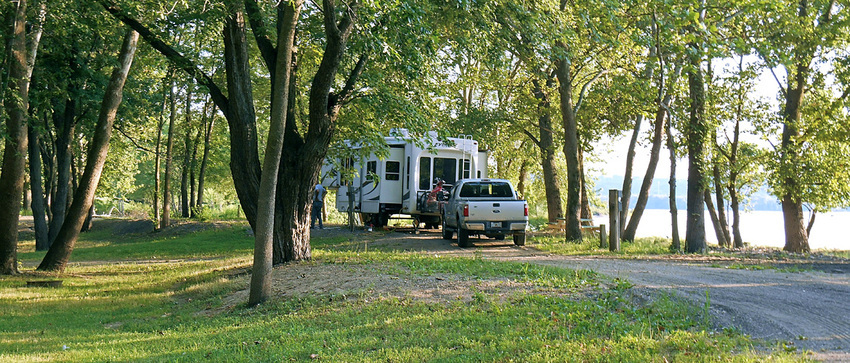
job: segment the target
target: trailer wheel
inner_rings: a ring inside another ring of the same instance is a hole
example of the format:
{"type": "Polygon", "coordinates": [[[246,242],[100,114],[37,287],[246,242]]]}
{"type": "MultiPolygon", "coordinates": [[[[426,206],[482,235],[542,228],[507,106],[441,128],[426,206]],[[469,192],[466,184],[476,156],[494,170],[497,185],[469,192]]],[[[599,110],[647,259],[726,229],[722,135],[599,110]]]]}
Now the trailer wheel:
{"type": "Polygon", "coordinates": [[[472,247],[472,244],[469,239],[469,231],[459,226],[458,231],[458,246],[463,248],[472,247]]]}
{"type": "Polygon", "coordinates": [[[513,240],[515,245],[518,246],[524,246],[526,242],[526,234],[527,233],[523,232],[521,233],[517,233],[513,235],[513,240]]]}

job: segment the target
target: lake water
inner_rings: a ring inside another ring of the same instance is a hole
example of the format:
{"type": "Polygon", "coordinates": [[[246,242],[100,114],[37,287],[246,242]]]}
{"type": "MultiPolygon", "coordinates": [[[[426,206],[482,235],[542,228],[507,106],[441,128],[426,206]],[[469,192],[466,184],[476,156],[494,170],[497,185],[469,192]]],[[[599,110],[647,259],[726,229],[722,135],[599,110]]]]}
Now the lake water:
{"type": "MultiPolygon", "coordinates": [[[[784,247],[784,223],[781,211],[754,211],[741,214],[741,232],[744,242],[754,246],[784,247]]],[[[810,236],[809,242],[811,249],[829,249],[850,250],[850,221],[850,212],[832,212],[818,214],[810,236]]],[[[646,209],[641,219],[636,235],[638,237],[648,237],[657,236],[671,238],[670,212],[665,209],[646,209]]],[[[706,233],[707,241],[711,244],[717,244],[715,233],[708,214],[706,211],[706,233]]],[[[683,209],[678,212],[679,235],[684,239],[686,223],[686,213],[683,209]]],[[[608,216],[601,216],[596,218],[595,223],[608,224],[608,216]]]]}

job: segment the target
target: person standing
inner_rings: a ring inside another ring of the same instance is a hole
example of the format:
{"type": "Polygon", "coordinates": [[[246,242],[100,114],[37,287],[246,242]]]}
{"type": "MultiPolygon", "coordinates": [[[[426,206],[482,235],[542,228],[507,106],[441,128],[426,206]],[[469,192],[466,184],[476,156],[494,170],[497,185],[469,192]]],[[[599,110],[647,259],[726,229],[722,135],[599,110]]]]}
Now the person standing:
{"type": "Polygon", "coordinates": [[[323,229],[322,210],[324,203],[323,201],[326,193],[326,190],[321,184],[317,184],[314,191],[312,204],[311,221],[311,229],[315,228],[315,223],[318,219],[319,229],[323,229]]]}

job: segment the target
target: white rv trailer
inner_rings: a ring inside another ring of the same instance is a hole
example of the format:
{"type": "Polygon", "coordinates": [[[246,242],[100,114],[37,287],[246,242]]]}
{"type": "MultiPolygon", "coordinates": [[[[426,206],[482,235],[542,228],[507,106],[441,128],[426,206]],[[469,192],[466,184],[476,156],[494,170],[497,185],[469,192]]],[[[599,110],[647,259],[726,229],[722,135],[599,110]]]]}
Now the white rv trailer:
{"type": "MultiPolygon", "coordinates": [[[[340,180],[339,174],[326,164],[322,171],[322,184],[331,189],[338,189],[336,203],[337,210],[347,212],[351,204],[355,212],[363,214],[364,220],[378,227],[386,225],[392,214],[403,214],[412,216],[417,226],[422,223],[433,228],[440,224],[440,214],[427,199],[430,192],[435,189],[438,178],[444,182],[444,188],[449,189],[457,180],[465,178],[488,178],[487,167],[489,151],[480,151],[478,143],[469,136],[463,135],[457,138],[448,138],[449,142],[445,143],[438,139],[436,132],[430,132],[422,139],[415,139],[404,129],[392,129],[389,137],[384,138],[389,148],[389,155],[384,159],[372,154],[361,160],[348,160],[358,174],[350,184],[340,180]],[[354,202],[350,203],[349,190],[352,191],[354,202]]],[[[352,149],[361,147],[352,144],[352,149]]],[[[345,164],[340,160],[339,165],[345,164]]]]}

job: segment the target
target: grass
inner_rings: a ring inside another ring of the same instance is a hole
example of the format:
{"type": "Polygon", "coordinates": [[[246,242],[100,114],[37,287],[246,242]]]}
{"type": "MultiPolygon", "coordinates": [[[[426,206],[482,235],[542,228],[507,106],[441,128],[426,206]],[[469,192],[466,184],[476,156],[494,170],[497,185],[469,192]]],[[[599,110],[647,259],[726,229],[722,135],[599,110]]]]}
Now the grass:
{"type": "Polygon", "coordinates": [[[600,247],[600,242],[597,234],[590,234],[579,242],[566,242],[563,235],[541,235],[532,237],[531,240],[535,247],[548,252],[564,255],[594,255],[635,256],[657,255],[670,254],[670,241],[664,238],[656,237],[638,238],[633,242],[628,242],[622,241],[620,245],[620,250],[616,252],[610,252],[607,247],[600,247]]]}
{"type": "MultiPolygon", "coordinates": [[[[479,258],[437,257],[414,253],[364,249],[372,234],[313,240],[315,264],[378,264],[399,275],[461,274],[477,279],[502,278],[538,286],[533,292],[514,293],[508,296],[474,291],[474,299],[428,303],[410,298],[362,296],[349,299],[316,296],[273,300],[252,310],[243,306],[223,309],[228,295],[247,286],[252,240],[241,225],[183,235],[158,238],[144,235],[116,239],[96,232],[84,234],[75,251],[61,288],[24,288],[24,282],[34,274],[0,279],[0,361],[248,361],[471,361],[696,361],[796,361],[798,356],[778,351],[769,357],[755,352],[752,341],[736,331],[709,332],[702,307],[686,304],[671,295],[661,296],[647,305],[637,305],[628,298],[631,285],[626,280],[602,287],[592,272],[557,269],[518,263],[503,263],[479,258]]],[[[42,252],[25,251],[19,255],[29,266],[39,262],[42,252]]],[[[29,249],[32,241],[24,241],[22,249],[29,249]]]]}

